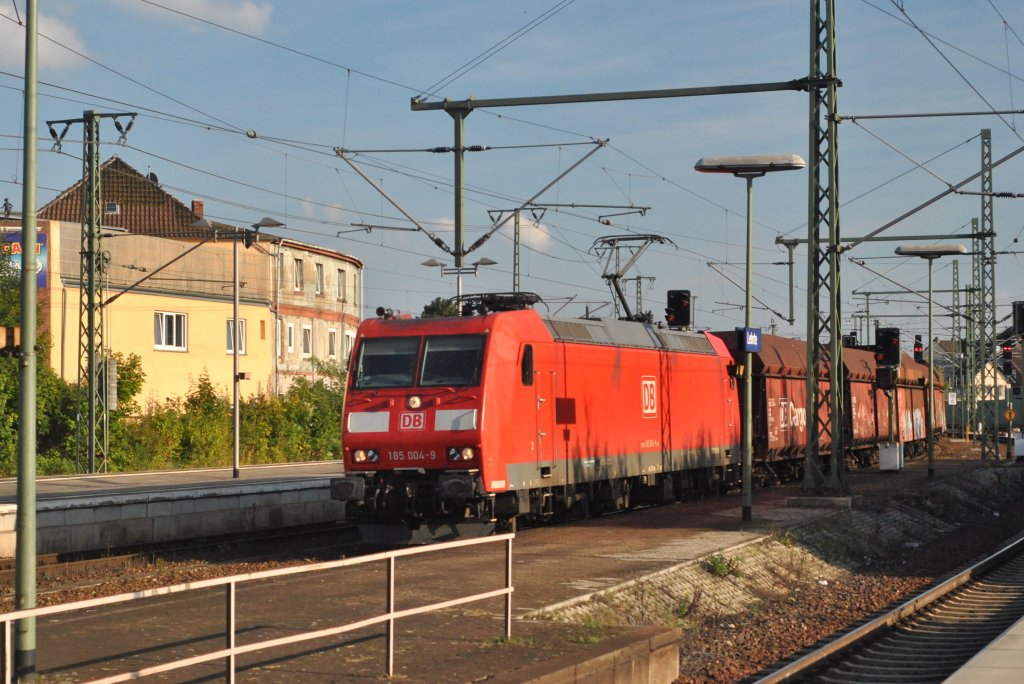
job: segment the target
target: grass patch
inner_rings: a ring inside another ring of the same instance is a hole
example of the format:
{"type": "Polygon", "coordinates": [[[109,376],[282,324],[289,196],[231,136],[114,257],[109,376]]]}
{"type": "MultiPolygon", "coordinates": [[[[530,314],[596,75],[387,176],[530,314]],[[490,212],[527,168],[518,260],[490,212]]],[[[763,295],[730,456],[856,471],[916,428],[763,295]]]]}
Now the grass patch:
{"type": "Polygon", "coordinates": [[[785,530],[784,532],[773,534],[773,540],[785,547],[792,547],[796,545],[796,539],[790,530],[785,530]]]}
{"type": "Polygon", "coordinates": [[[533,641],[532,637],[513,636],[508,638],[502,637],[496,638],[492,640],[491,645],[499,647],[533,647],[533,641]]]}

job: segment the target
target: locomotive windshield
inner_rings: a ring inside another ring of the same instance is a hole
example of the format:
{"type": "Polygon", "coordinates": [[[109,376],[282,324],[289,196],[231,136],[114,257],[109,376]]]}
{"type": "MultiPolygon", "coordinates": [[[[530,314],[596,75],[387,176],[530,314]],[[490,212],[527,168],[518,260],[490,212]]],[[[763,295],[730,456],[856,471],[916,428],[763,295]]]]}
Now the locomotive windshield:
{"type": "Polygon", "coordinates": [[[353,386],[360,389],[373,388],[409,388],[415,385],[427,387],[456,386],[475,386],[479,384],[482,372],[484,339],[483,335],[451,335],[447,336],[364,338],[360,344],[353,386]],[[417,366],[421,344],[423,348],[422,363],[417,366]]]}
{"type": "Polygon", "coordinates": [[[461,336],[449,336],[427,337],[425,341],[424,357],[420,379],[420,386],[474,386],[479,384],[482,366],[484,338],[479,335],[465,335],[461,336]]]}
{"type": "Polygon", "coordinates": [[[409,387],[413,385],[420,342],[419,337],[395,337],[393,338],[366,338],[361,341],[355,380],[353,386],[357,388],[394,388],[409,387]]]}

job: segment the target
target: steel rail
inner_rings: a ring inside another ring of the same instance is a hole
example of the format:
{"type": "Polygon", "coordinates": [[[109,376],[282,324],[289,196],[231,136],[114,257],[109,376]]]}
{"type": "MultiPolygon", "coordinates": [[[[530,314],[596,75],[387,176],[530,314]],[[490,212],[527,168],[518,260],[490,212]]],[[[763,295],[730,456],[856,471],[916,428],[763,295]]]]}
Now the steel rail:
{"type": "Polygon", "coordinates": [[[761,678],[756,679],[757,684],[772,684],[785,681],[795,676],[803,674],[812,667],[864,641],[882,630],[892,626],[989,571],[1024,551],[1024,534],[991,555],[878,617],[840,636],[819,648],[761,678]]]}

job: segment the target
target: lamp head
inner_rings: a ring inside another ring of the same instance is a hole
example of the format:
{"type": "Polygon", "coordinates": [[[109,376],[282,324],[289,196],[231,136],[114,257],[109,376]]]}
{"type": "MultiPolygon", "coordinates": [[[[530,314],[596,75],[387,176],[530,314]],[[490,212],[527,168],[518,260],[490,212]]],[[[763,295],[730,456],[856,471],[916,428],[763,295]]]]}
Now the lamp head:
{"type": "Polygon", "coordinates": [[[742,177],[757,177],[770,172],[802,169],[806,167],[806,162],[799,154],[783,154],[780,155],[722,156],[700,158],[695,165],[695,170],[704,173],[729,173],[742,177]]]}
{"type": "Polygon", "coordinates": [[[914,256],[927,259],[933,259],[945,256],[961,255],[966,253],[966,249],[963,245],[947,244],[935,244],[931,245],[902,245],[896,248],[895,253],[901,256],[914,256]]]}

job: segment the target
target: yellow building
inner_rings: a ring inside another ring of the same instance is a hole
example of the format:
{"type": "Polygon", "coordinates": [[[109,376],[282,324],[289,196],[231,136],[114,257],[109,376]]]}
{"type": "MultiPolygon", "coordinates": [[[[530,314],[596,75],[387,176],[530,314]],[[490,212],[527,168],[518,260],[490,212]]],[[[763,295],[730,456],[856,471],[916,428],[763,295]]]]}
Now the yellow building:
{"type": "MultiPolygon", "coordinates": [[[[344,362],[358,323],[361,306],[361,261],[342,253],[269,235],[251,233],[243,245],[244,229],[215,223],[212,229],[195,225],[203,218],[202,201],[194,200],[190,208],[164,191],[152,174],[147,178],[115,156],[101,166],[102,328],[100,332],[105,353],[138,354],[146,377],[139,403],[185,396],[201,374],[207,374],[214,386],[230,396],[234,375],[231,325],[235,284],[239,294],[239,371],[247,378],[239,384],[242,396],[285,392],[294,378],[314,375],[314,359],[344,362]],[[234,267],[234,250],[238,251],[238,269],[234,267]]],[[[50,331],[53,343],[48,362],[66,381],[75,382],[80,376],[82,330],[80,184],[75,184],[39,211],[39,256],[38,295],[41,306],[40,332],[50,331]]],[[[0,220],[0,229],[10,241],[20,229],[20,219],[0,220]]]]}

